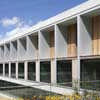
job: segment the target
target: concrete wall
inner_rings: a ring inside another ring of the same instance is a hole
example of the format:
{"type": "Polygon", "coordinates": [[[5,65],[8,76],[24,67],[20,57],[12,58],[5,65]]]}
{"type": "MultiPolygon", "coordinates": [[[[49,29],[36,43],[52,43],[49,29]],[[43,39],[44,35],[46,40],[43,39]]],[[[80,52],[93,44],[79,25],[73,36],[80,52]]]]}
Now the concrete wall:
{"type": "Polygon", "coordinates": [[[50,58],[50,53],[49,42],[48,44],[49,40],[48,32],[39,32],[39,39],[40,37],[39,46],[39,55],[40,59],[46,59],[50,58]]]}
{"type": "Polygon", "coordinates": [[[26,38],[25,36],[24,38],[22,38],[17,40],[18,44],[18,60],[22,60],[26,59],[27,55],[26,51],[27,53],[27,48],[26,43],[27,45],[26,38]]]}
{"type": "Polygon", "coordinates": [[[38,34],[36,35],[32,34],[34,35],[31,35],[27,36],[27,55],[28,57],[26,58],[30,60],[31,59],[37,59],[38,57],[38,34]]]}
{"type": "Polygon", "coordinates": [[[3,62],[4,60],[4,45],[0,46],[0,62],[3,62]]]}
{"type": "Polygon", "coordinates": [[[10,60],[12,61],[16,61],[17,59],[18,54],[17,56],[18,48],[17,40],[15,41],[10,42],[10,60]]]}
{"type": "Polygon", "coordinates": [[[4,46],[4,52],[5,50],[4,55],[4,59],[6,60],[10,60],[10,43],[6,44],[4,46]]]}
{"type": "Polygon", "coordinates": [[[55,32],[56,36],[55,41],[56,39],[55,43],[56,41],[55,45],[57,46],[55,46],[56,50],[56,56],[57,58],[62,57],[67,57],[67,41],[66,37],[67,31],[66,33],[67,29],[67,28],[63,26],[57,25],[55,27],[55,32]],[[63,45],[62,46],[62,44],[63,44],[63,45]]]}
{"type": "Polygon", "coordinates": [[[80,17],[80,28],[79,26],[80,30],[80,55],[83,56],[87,56],[92,54],[92,38],[91,40],[92,34],[92,28],[91,30],[92,26],[91,18],[90,18],[86,16],[82,16],[84,17],[80,17]]]}

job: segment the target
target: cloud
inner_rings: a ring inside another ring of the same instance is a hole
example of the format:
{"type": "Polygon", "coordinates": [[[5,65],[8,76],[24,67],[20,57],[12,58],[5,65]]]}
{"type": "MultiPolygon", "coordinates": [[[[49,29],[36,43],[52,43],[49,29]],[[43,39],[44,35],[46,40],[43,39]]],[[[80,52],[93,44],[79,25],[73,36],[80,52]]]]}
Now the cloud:
{"type": "Polygon", "coordinates": [[[10,26],[16,26],[14,28],[9,31],[6,32],[5,35],[1,34],[0,37],[0,38],[5,39],[9,38],[13,36],[15,36],[19,34],[22,34],[32,26],[28,23],[26,25],[26,22],[22,20],[18,17],[12,17],[11,19],[7,18],[1,19],[0,23],[1,23],[2,26],[6,28],[10,26]]]}
{"type": "MultiPolygon", "coordinates": [[[[0,20],[0,24],[5,28],[7,28],[11,26],[15,26],[9,31],[5,32],[5,34],[0,34],[0,38],[1,40],[6,39],[7,39],[11,38],[15,36],[16,38],[16,36],[24,33],[30,28],[31,28],[32,20],[28,20],[30,21],[27,23],[23,20],[18,17],[15,16],[10,19],[8,18],[4,18],[0,20]]],[[[40,21],[35,24],[41,24],[42,23],[41,19],[40,21]]]]}
{"type": "Polygon", "coordinates": [[[39,24],[40,24],[44,21],[41,20],[36,23],[39,24]]]}
{"type": "Polygon", "coordinates": [[[23,26],[14,28],[14,29],[8,32],[6,32],[5,37],[11,37],[11,36],[24,33],[26,30],[30,28],[30,25],[25,25],[23,26]]]}
{"type": "Polygon", "coordinates": [[[6,27],[14,25],[20,25],[21,23],[19,22],[21,22],[20,18],[19,18],[15,16],[15,17],[10,18],[12,19],[6,18],[1,19],[0,24],[1,22],[2,26],[6,27]]]}
{"type": "Polygon", "coordinates": [[[0,33],[0,39],[4,38],[3,37],[2,33],[1,35],[0,33]]]}

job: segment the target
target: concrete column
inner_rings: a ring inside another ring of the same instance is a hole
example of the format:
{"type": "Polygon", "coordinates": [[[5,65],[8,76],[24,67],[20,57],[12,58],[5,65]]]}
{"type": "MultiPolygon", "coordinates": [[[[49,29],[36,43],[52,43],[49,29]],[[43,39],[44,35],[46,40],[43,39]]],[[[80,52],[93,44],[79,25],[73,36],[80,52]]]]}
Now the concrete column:
{"type": "Polygon", "coordinates": [[[16,62],[16,79],[18,79],[18,62],[16,62]]]}
{"type": "Polygon", "coordinates": [[[28,80],[28,62],[26,60],[24,63],[24,79],[27,80],[28,80]]]}
{"type": "Polygon", "coordinates": [[[80,88],[80,60],[75,59],[77,60],[72,60],[72,77],[73,83],[73,87],[77,87],[80,88]]]}
{"type": "Polygon", "coordinates": [[[36,81],[39,82],[40,82],[40,61],[37,60],[36,63],[36,81]]]}
{"type": "Polygon", "coordinates": [[[3,63],[3,78],[5,75],[5,63],[3,63]]]}
{"type": "Polygon", "coordinates": [[[81,23],[81,18],[78,14],[77,19],[77,59],[76,60],[72,60],[72,77],[73,87],[77,87],[79,90],[80,86],[80,50],[81,52],[80,48],[81,50],[81,43],[80,45],[81,41],[81,37],[80,39],[81,35],[82,31],[81,33],[82,29],[80,28],[82,28],[81,23]]]}
{"type": "Polygon", "coordinates": [[[51,83],[54,83],[52,84],[56,83],[56,79],[57,81],[56,76],[57,72],[56,71],[56,60],[54,59],[52,60],[51,61],[51,83]]]}
{"type": "Polygon", "coordinates": [[[11,62],[9,62],[9,78],[11,78],[11,62]]]}

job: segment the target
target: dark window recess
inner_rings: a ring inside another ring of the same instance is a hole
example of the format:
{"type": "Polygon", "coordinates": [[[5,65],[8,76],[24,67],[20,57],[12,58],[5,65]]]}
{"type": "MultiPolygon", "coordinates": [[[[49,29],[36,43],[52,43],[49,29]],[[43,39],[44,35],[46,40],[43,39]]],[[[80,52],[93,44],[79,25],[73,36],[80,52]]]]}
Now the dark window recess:
{"type": "Polygon", "coordinates": [[[5,76],[9,76],[9,64],[5,64],[5,76]]]}
{"type": "Polygon", "coordinates": [[[45,82],[50,83],[51,81],[51,66],[50,61],[46,61],[44,62],[40,62],[40,80],[41,82],[45,82]]]}
{"type": "Polygon", "coordinates": [[[99,89],[100,91],[100,58],[99,60],[93,59],[95,60],[82,60],[81,63],[81,86],[82,88],[93,89],[97,89],[95,90],[99,89]]]}
{"type": "Polygon", "coordinates": [[[60,60],[58,61],[57,62],[57,83],[61,83],[59,84],[67,86],[65,85],[69,86],[72,86],[72,62],[70,61],[64,60],[60,60]]]}
{"type": "Polygon", "coordinates": [[[0,64],[0,75],[3,75],[3,64],[0,64]]]}
{"type": "Polygon", "coordinates": [[[24,63],[19,63],[18,66],[18,78],[20,78],[24,79],[24,63]]]}
{"type": "Polygon", "coordinates": [[[16,64],[15,63],[11,63],[11,77],[14,78],[16,77],[16,64]]]}
{"type": "Polygon", "coordinates": [[[36,79],[36,74],[35,70],[36,72],[36,67],[35,62],[29,62],[28,65],[28,80],[32,80],[35,81],[36,79]]]}

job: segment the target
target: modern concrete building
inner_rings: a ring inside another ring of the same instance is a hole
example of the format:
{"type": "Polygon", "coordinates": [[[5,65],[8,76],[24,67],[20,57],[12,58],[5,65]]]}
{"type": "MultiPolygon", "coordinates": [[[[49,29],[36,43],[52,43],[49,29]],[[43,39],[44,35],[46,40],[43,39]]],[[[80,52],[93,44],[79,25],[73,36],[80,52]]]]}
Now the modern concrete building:
{"type": "Polygon", "coordinates": [[[33,87],[41,89],[58,93],[62,94],[67,93],[72,93],[72,87],[74,87],[76,82],[77,82],[77,87],[80,88],[84,88],[81,82],[82,81],[86,81],[90,82],[89,86],[90,84],[92,87],[95,81],[97,88],[100,88],[100,34],[100,0],[89,0],[73,8],[63,12],[55,16],[37,24],[25,32],[20,33],[10,38],[1,41],[0,44],[0,79],[20,84],[33,86],[33,87]],[[50,88],[50,84],[48,83],[52,83],[52,89],[50,88]],[[58,83],[64,87],[54,85],[58,84],[58,83]],[[91,84],[92,81],[93,84],[91,84]]]}

